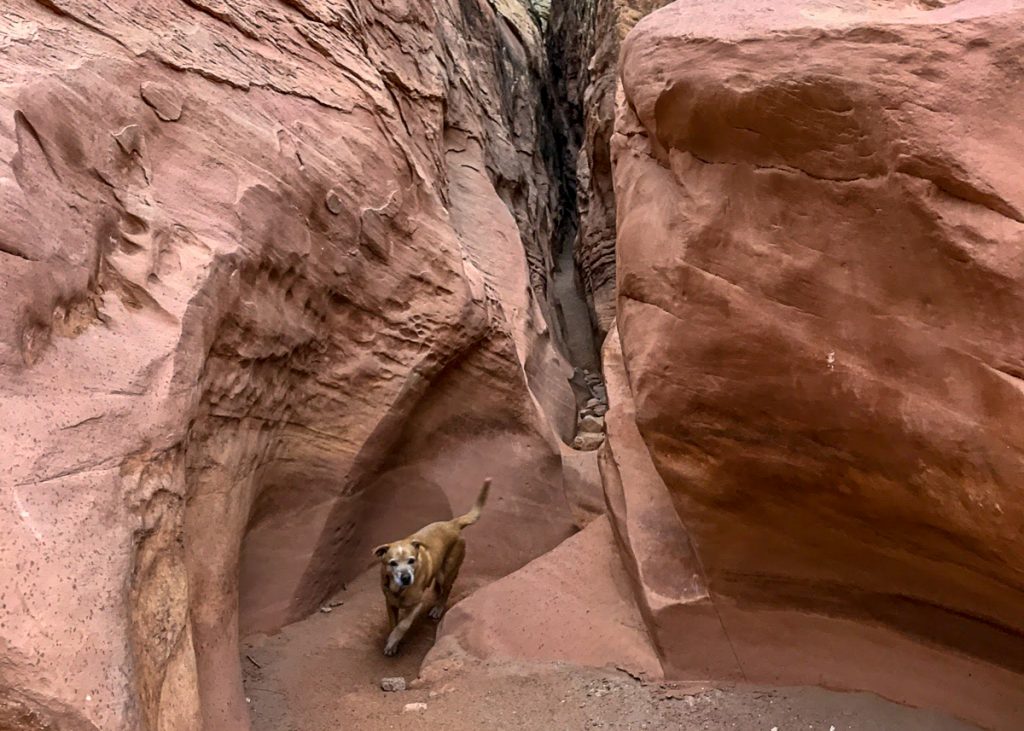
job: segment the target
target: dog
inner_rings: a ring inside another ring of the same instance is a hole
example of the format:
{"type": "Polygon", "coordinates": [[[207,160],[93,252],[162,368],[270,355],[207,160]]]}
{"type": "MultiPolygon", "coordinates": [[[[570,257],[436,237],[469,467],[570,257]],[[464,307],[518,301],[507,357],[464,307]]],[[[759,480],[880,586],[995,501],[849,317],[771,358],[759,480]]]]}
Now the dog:
{"type": "Polygon", "coordinates": [[[389,631],[383,654],[389,656],[395,655],[401,640],[429,603],[434,600],[428,615],[433,619],[440,619],[465,556],[465,542],[461,535],[463,529],[477,522],[488,496],[491,479],[487,477],[472,508],[464,515],[445,521],[431,523],[404,539],[375,547],[373,554],[381,560],[381,583],[386,603],[389,631]]]}

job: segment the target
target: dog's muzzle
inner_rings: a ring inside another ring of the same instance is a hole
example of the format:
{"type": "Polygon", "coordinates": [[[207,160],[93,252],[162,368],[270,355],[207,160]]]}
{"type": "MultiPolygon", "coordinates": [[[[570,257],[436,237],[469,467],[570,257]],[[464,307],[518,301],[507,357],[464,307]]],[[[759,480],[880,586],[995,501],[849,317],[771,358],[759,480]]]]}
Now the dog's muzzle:
{"type": "Polygon", "coordinates": [[[412,578],[409,574],[404,574],[399,577],[399,581],[402,586],[408,586],[412,583],[412,578]]]}

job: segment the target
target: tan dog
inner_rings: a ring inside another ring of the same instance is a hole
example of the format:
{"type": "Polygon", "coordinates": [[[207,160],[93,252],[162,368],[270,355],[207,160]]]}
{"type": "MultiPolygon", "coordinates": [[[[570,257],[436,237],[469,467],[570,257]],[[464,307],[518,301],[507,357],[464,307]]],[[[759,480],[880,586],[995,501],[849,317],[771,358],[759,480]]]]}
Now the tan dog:
{"type": "Polygon", "coordinates": [[[373,553],[381,559],[381,583],[386,602],[390,633],[383,652],[390,657],[396,653],[401,640],[431,600],[435,602],[428,615],[434,619],[440,619],[465,556],[465,542],[461,535],[462,529],[476,522],[486,501],[491,481],[487,477],[472,508],[465,514],[447,521],[431,523],[404,539],[377,547],[373,553]]]}

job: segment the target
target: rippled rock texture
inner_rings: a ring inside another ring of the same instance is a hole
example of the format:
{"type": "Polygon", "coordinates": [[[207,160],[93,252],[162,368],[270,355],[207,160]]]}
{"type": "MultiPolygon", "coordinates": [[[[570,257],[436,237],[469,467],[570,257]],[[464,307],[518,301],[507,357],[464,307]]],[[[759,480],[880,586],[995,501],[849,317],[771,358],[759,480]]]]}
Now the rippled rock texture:
{"type": "Polygon", "coordinates": [[[300,620],[369,565],[371,546],[467,508],[485,474],[495,476],[492,500],[475,531],[460,590],[473,594],[442,623],[433,661],[455,654],[622,666],[643,676],[863,688],[898,701],[943,709],[992,729],[1024,728],[1024,242],[1022,4],[1019,0],[792,2],[631,1],[409,0],[7,0],[0,11],[0,473],[0,727],[81,731],[247,729],[237,638],[300,620]]]}
{"type": "Polygon", "coordinates": [[[0,723],[62,729],[232,729],[248,725],[236,654],[238,633],[272,629],[305,615],[367,564],[370,546],[466,508],[485,473],[495,475],[494,498],[472,557],[479,577],[501,576],[557,544],[572,531],[572,516],[562,492],[559,443],[572,438],[576,405],[548,326],[548,245],[556,196],[541,149],[551,143],[537,101],[546,70],[539,24],[519,2],[348,2],[9,0],[0,11],[0,350],[3,444],[0,723]]]}

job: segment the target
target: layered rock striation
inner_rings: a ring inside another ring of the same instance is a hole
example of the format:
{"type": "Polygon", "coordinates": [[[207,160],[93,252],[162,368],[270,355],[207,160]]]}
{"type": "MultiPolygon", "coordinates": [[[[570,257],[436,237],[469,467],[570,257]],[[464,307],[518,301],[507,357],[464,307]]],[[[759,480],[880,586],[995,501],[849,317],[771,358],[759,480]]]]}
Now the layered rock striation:
{"type": "MultiPolygon", "coordinates": [[[[609,457],[631,443],[615,437],[616,414],[624,402],[682,522],[678,526],[693,547],[694,590],[674,598],[681,608],[713,607],[723,671],[742,677],[865,688],[915,704],[938,705],[994,728],[1019,725],[1024,649],[1024,508],[1018,489],[1024,470],[1024,359],[1024,215],[1024,186],[1016,172],[1021,149],[1020,2],[828,4],[811,0],[788,4],[679,1],[643,19],[624,43],[621,67],[624,94],[612,143],[618,225],[616,343],[627,388],[610,387],[609,457]]],[[[702,663],[677,642],[687,623],[653,623],[666,663],[680,673],[702,663]]],[[[662,577],[643,585],[662,596],[682,580],[662,577]]]]}
{"type": "Polygon", "coordinates": [[[553,143],[538,100],[547,75],[539,22],[519,2],[365,3],[194,0],[122,4],[92,0],[12,0],[0,12],[0,348],[4,479],[0,643],[0,726],[76,729],[227,729],[248,727],[236,652],[239,634],[271,630],[309,614],[323,598],[366,568],[370,546],[466,508],[485,474],[495,474],[495,498],[472,561],[479,581],[506,574],[569,536],[574,520],[563,494],[560,449],[574,435],[575,403],[557,329],[550,328],[549,247],[557,198],[545,152],[553,143]]]}
{"type": "Polygon", "coordinates": [[[431,663],[456,654],[621,666],[644,677],[831,685],[942,709],[991,729],[1024,726],[1024,431],[1024,188],[1019,178],[1024,4],[1016,0],[829,2],[623,2],[236,0],[9,0],[0,11],[0,428],[0,467],[0,727],[71,729],[248,729],[238,658],[239,638],[300,620],[368,566],[370,547],[466,509],[485,475],[496,480],[460,581],[467,598],[444,619],[431,663]]]}
{"type": "Polygon", "coordinates": [[[566,205],[559,221],[562,240],[568,240],[577,274],[589,309],[591,324],[601,339],[605,337],[615,318],[615,261],[616,213],[610,145],[615,119],[619,78],[618,63],[622,41],[639,19],[665,4],[670,0],[567,0],[553,4],[549,29],[546,35],[555,115],[559,122],[555,132],[561,142],[558,147],[566,205]]]}

